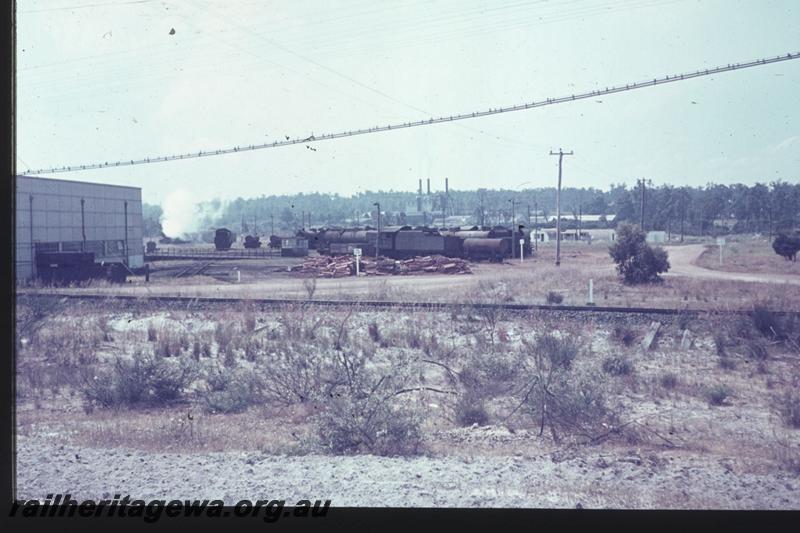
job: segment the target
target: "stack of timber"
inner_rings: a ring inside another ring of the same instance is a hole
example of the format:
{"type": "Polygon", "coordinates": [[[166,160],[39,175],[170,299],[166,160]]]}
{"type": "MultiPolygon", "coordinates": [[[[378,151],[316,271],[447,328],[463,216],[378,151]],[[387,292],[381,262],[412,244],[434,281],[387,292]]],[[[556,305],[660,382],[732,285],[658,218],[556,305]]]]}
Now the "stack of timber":
{"type": "MultiPolygon", "coordinates": [[[[403,260],[397,260],[381,257],[376,259],[363,256],[360,261],[360,272],[365,275],[372,276],[399,275],[410,275],[431,273],[448,274],[472,274],[467,260],[434,255],[403,260]]],[[[295,272],[307,277],[336,278],[356,275],[356,259],[351,256],[320,256],[307,258],[302,264],[291,268],[291,272],[295,272]]]]}

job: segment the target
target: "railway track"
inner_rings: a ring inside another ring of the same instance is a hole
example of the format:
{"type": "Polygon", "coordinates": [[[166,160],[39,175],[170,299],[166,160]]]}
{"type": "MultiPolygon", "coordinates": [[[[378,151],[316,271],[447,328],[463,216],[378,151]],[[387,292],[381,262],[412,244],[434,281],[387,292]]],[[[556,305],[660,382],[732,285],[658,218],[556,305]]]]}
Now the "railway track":
{"type": "MultiPolygon", "coordinates": [[[[56,292],[44,293],[21,290],[17,294],[34,297],[57,297],[71,300],[98,301],[136,306],[149,303],[179,305],[189,309],[247,304],[263,309],[299,304],[318,307],[346,308],[356,306],[365,309],[387,309],[412,311],[456,311],[468,308],[479,310],[494,310],[508,312],[524,312],[539,311],[566,314],[651,315],[674,316],[695,316],[709,314],[719,314],[736,315],[749,314],[751,310],[711,310],[679,308],[625,307],[557,305],[506,303],[407,302],[364,300],[280,299],[214,297],[109,295],[56,292]]],[[[795,315],[800,317],[800,310],[771,310],[771,312],[782,315],[795,315]]]]}

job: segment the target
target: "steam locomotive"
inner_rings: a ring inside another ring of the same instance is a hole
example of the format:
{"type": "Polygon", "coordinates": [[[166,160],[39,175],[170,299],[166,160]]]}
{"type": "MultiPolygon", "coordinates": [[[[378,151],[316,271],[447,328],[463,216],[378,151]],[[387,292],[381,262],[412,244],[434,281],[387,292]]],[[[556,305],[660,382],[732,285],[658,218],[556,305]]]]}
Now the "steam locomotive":
{"type": "Polygon", "coordinates": [[[516,231],[501,226],[490,228],[471,227],[467,229],[457,228],[441,230],[435,228],[403,226],[391,226],[381,229],[380,234],[376,229],[368,228],[301,230],[296,233],[297,237],[307,239],[309,244],[309,249],[316,249],[320,254],[329,255],[352,254],[354,248],[361,248],[364,255],[374,255],[378,246],[380,255],[397,259],[428,255],[439,255],[477,260],[501,261],[506,258],[519,257],[520,251],[519,239],[523,240],[522,251],[525,257],[531,254],[530,234],[521,225],[516,231]]]}

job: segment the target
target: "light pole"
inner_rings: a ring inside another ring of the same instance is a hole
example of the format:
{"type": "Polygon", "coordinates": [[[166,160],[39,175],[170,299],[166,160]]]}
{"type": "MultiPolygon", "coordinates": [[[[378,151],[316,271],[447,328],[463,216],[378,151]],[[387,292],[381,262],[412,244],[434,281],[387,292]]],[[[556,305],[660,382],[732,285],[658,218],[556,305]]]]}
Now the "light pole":
{"type": "Polygon", "coordinates": [[[376,248],[376,256],[375,254],[376,260],[379,256],[381,225],[381,214],[380,203],[376,201],[373,205],[377,207],[377,225],[376,248]]]}
{"type": "Polygon", "coordinates": [[[515,244],[516,233],[515,214],[515,200],[512,198],[507,201],[511,203],[512,215],[511,229],[512,231],[512,257],[516,257],[514,251],[516,247],[515,244]]]}
{"type": "MultiPolygon", "coordinates": [[[[538,227],[538,216],[537,212],[538,206],[534,196],[534,217],[536,218],[537,222],[536,226],[538,227]]],[[[532,179],[531,181],[521,182],[516,188],[518,189],[523,186],[534,183],[532,179]]],[[[538,232],[534,234],[534,249],[538,249],[538,243],[535,241],[538,237],[538,232]]],[[[530,205],[528,205],[528,219],[527,223],[529,227],[530,225],[530,205]]],[[[530,226],[528,229],[530,235],[530,226]]],[[[519,252],[522,253],[522,251],[519,252]]]]}

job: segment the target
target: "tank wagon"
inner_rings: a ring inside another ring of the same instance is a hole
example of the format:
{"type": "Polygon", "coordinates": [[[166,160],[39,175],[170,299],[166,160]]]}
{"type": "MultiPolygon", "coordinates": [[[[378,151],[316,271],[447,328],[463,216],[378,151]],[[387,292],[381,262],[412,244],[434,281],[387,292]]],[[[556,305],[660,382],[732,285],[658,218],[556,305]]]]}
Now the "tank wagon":
{"type": "Polygon", "coordinates": [[[226,228],[217,228],[215,234],[214,243],[217,250],[228,250],[235,241],[235,237],[231,231],[226,228]]]}
{"type": "Polygon", "coordinates": [[[507,238],[466,238],[463,242],[464,256],[474,260],[480,260],[501,261],[505,258],[512,256],[512,241],[510,237],[507,238]]]}

